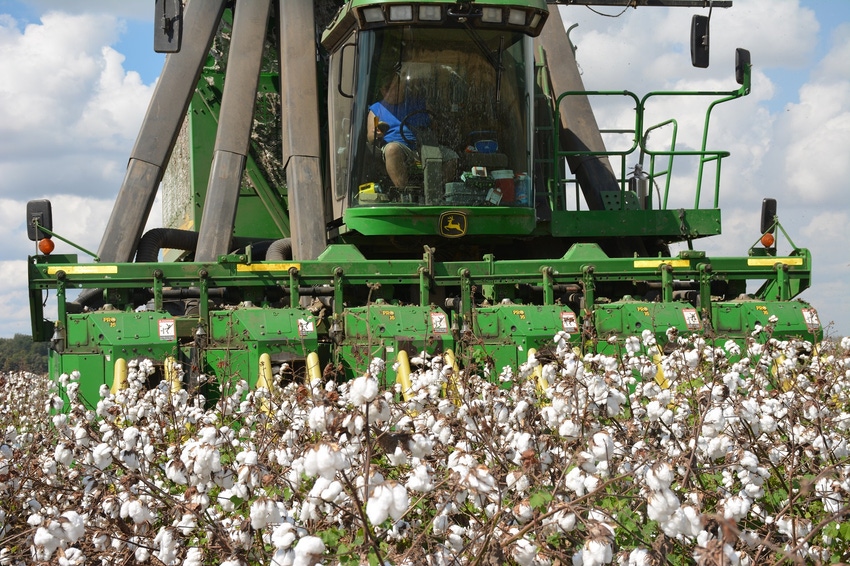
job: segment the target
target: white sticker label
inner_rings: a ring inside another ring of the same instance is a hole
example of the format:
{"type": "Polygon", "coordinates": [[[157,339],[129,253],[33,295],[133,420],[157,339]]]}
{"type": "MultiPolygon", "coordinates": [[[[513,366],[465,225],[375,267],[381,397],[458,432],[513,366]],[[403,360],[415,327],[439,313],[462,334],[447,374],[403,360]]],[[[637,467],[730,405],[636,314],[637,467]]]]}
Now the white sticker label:
{"type": "Polygon", "coordinates": [[[699,316],[696,309],[683,309],[683,314],[686,326],[690,330],[699,330],[701,326],[699,316]]]}
{"type": "Polygon", "coordinates": [[[562,324],[563,330],[568,333],[573,334],[578,333],[578,326],[575,313],[569,312],[562,312],[561,314],[562,324]]]}
{"type": "Polygon", "coordinates": [[[314,332],[314,325],[312,320],[300,319],[297,321],[299,336],[306,336],[314,332]]]}
{"type": "Polygon", "coordinates": [[[806,324],[810,332],[814,332],[820,329],[821,325],[818,315],[815,309],[802,309],[802,313],[806,324]]]}
{"type": "Polygon", "coordinates": [[[162,319],[158,321],[158,333],[161,340],[175,340],[176,338],[175,322],[174,319],[162,319]]]}
{"type": "Polygon", "coordinates": [[[435,312],[431,314],[432,332],[440,334],[448,333],[448,326],[447,317],[445,313],[439,313],[435,312]]]}

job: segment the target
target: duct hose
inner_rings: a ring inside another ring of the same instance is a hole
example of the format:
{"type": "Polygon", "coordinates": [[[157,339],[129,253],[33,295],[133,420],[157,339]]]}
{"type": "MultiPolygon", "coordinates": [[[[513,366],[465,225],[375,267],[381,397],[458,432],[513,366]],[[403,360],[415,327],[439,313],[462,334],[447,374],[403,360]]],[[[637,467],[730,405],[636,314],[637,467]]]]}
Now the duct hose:
{"type": "Polygon", "coordinates": [[[139,242],[135,261],[139,263],[155,262],[159,261],[158,256],[161,249],[164,248],[177,249],[187,251],[194,251],[197,246],[199,234],[193,231],[168,228],[157,228],[149,231],[143,235],[139,242]]]}
{"type": "Polygon", "coordinates": [[[266,260],[271,261],[290,260],[293,258],[292,251],[292,242],[291,238],[283,238],[275,241],[271,244],[266,252],[266,260]]]}

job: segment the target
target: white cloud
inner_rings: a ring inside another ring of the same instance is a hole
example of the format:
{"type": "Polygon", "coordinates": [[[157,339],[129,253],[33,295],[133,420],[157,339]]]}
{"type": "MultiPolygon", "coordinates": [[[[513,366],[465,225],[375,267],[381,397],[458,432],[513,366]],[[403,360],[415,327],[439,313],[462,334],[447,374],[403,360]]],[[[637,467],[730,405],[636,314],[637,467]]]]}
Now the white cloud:
{"type": "Polygon", "coordinates": [[[56,230],[64,236],[96,249],[114,197],[122,181],[128,157],[152,91],[152,86],[143,84],[137,72],[123,69],[123,56],[110,47],[120,36],[122,21],[110,15],[72,15],[53,12],[43,15],[41,23],[22,26],[9,16],[0,17],[0,75],[5,78],[0,84],[0,198],[4,198],[2,234],[6,243],[0,255],[0,260],[23,258],[32,251],[25,233],[25,201],[35,198],[50,198],[54,204],[56,230]],[[74,226],[63,225],[71,218],[74,226]]]}
{"type": "Polygon", "coordinates": [[[813,78],[817,80],[829,81],[839,77],[845,79],[850,79],[850,65],[847,64],[850,59],[850,23],[846,23],[837,27],[832,37],[833,43],[833,47],[829,53],[818,65],[813,73],[813,78]]]}
{"type": "Polygon", "coordinates": [[[143,19],[150,19],[154,12],[154,3],[150,0],[23,0],[22,4],[29,5],[39,12],[44,12],[56,10],[60,10],[66,13],[74,14],[87,13],[85,14],[100,13],[110,14],[120,18],[143,19]]]}

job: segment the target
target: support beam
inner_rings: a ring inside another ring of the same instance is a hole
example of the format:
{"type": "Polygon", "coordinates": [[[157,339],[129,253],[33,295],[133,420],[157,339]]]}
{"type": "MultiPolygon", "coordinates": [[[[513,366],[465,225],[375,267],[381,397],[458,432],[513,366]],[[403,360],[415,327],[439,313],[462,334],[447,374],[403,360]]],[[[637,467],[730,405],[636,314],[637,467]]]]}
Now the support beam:
{"type": "MultiPolygon", "coordinates": [[[[551,18],[536,41],[544,48],[548,61],[557,61],[558,65],[550,65],[549,72],[554,93],[585,90],[575,57],[574,51],[560,17],[551,18]]],[[[575,151],[605,152],[605,145],[589,101],[586,96],[571,96],[564,99],[560,107],[562,122],[554,127],[560,128],[561,147],[566,150],[575,151]]],[[[619,191],[619,186],[607,157],[603,156],[574,156],[568,158],[570,169],[575,174],[590,210],[605,210],[601,193],[608,191],[619,191]]]]}
{"type": "Polygon", "coordinates": [[[180,52],[168,55],[131,155],[126,173],[98,251],[102,262],[128,262],[133,260],[137,245],[150,213],[165,168],[175,143],[224,9],[226,0],[190,0],[184,12],[185,22],[183,44],[180,52]]]}
{"type": "Polygon", "coordinates": [[[248,153],[259,77],[271,4],[271,0],[239,0],[234,11],[234,20],[212,166],[200,227],[198,245],[195,256],[195,261],[214,262],[218,256],[228,253],[232,237],[242,176],[248,153]]]}
{"type": "Polygon", "coordinates": [[[321,144],[318,107],[319,96],[316,63],[316,38],[313,0],[279,0],[280,63],[282,118],[283,161],[286,175],[293,254],[294,259],[315,259],[324,251],[327,242],[320,155],[321,144]]]}

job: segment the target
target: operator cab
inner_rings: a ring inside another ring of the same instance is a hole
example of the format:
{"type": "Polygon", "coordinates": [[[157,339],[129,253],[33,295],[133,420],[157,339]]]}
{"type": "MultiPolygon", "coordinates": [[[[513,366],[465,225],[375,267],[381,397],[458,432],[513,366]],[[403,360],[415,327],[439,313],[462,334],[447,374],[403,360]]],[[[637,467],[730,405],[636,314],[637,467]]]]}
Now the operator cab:
{"type": "Polygon", "coordinates": [[[532,207],[534,202],[531,185],[534,69],[532,38],[522,30],[476,28],[443,22],[442,26],[392,26],[356,31],[331,58],[331,77],[338,77],[337,87],[329,94],[335,218],[347,209],[367,207],[532,207]]]}

